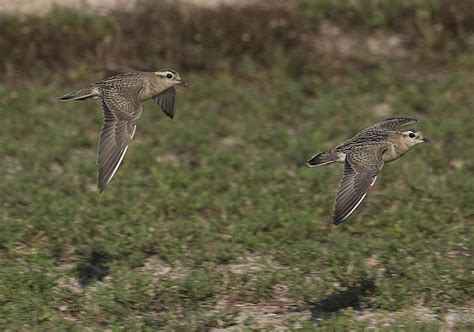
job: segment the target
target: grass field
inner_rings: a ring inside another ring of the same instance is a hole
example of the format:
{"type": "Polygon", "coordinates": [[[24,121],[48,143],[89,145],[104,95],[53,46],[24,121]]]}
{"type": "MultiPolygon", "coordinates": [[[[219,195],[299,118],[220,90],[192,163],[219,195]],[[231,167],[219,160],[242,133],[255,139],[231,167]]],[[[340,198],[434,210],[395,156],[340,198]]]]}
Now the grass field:
{"type": "Polygon", "coordinates": [[[61,104],[55,100],[71,87],[31,85],[20,89],[2,85],[1,186],[2,213],[0,291],[0,323],[12,329],[37,326],[144,327],[194,328],[279,325],[292,326],[361,327],[388,321],[396,325],[429,327],[445,324],[446,313],[457,313],[459,326],[472,327],[473,166],[472,76],[455,67],[444,73],[420,73],[414,81],[384,66],[323,83],[312,77],[284,82],[277,72],[249,85],[224,74],[213,78],[190,75],[191,87],[180,92],[177,118],[169,121],[153,103],[146,103],[137,134],[122,168],[103,195],[96,191],[95,151],[101,116],[96,102],[61,104]],[[338,166],[309,169],[302,164],[312,153],[329,148],[374,121],[394,115],[413,116],[422,119],[421,128],[434,144],[417,147],[402,159],[386,166],[363,206],[347,223],[335,228],[330,224],[334,192],[342,169],[338,166]],[[418,317],[417,311],[429,313],[418,317]]]}
{"type": "Polygon", "coordinates": [[[208,330],[213,328],[337,330],[370,328],[417,330],[455,329],[474,330],[474,265],[472,245],[474,241],[474,118],[474,64],[470,53],[459,54],[443,65],[414,66],[386,61],[367,68],[354,67],[336,75],[322,77],[315,74],[288,76],[279,66],[246,78],[226,73],[179,72],[192,85],[178,92],[178,111],[171,121],[151,102],[147,102],[134,139],[123,164],[105,192],[100,195],[96,188],[96,145],[102,117],[96,100],[61,104],[56,98],[76,88],[81,82],[64,84],[38,79],[23,83],[0,83],[0,199],[2,203],[0,235],[0,325],[3,330],[81,330],[85,328],[121,330],[208,330]],[[345,224],[335,227],[331,223],[334,192],[342,171],[342,165],[310,169],[303,164],[312,154],[333,147],[375,121],[394,116],[409,116],[422,120],[419,127],[434,144],[417,146],[399,161],[386,165],[364,203],[345,224]]]}

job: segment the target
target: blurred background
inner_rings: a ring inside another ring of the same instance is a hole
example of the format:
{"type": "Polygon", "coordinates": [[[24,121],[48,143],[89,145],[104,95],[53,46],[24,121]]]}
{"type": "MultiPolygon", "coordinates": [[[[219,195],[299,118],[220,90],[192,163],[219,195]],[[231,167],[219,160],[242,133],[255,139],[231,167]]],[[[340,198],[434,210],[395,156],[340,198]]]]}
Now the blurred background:
{"type": "Polygon", "coordinates": [[[255,1],[251,0],[127,1],[70,0],[0,1],[0,327],[12,330],[49,329],[214,330],[271,329],[381,329],[474,330],[474,268],[473,251],[474,187],[473,174],[474,2],[461,0],[255,1]],[[57,98],[81,86],[123,71],[174,69],[191,84],[179,90],[176,118],[169,120],[153,102],[146,102],[138,130],[123,163],[107,190],[100,195],[97,190],[95,157],[102,116],[97,100],[61,104],[57,98]],[[310,156],[339,144],[375,121],[397,116],[422,119],[419,127],[434,144],[418,146],[401,159],[386,166],[365,201],[344,225],[331,226],[332,206],[342,165],[311,169],[303,165],[310,156]]]}

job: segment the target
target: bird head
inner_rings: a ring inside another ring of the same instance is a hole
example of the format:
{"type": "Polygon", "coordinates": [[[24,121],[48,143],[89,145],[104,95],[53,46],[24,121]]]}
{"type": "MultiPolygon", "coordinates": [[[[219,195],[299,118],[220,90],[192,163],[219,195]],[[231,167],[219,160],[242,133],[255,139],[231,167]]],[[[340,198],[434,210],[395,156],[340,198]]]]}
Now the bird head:
{"type": "Polygon", "coordinates": [[[428,139],[423,137],[423,135],[421,131],[417,129],[406,129],[401,132],[402,138],[407,146],[411,147],[420,143],[430,143],[432,142],[428,139]]]}
{"type": "Polygon", "coordinates": [[[164,82],[164,84],[168,87],[170,87],[176,85],[182,85],[187,86],[188,82],[183,79],[181,79],[179,74],[175,71],[171,70],[166,70],[162,71],[158,71],[154,73],[164,82]]]}

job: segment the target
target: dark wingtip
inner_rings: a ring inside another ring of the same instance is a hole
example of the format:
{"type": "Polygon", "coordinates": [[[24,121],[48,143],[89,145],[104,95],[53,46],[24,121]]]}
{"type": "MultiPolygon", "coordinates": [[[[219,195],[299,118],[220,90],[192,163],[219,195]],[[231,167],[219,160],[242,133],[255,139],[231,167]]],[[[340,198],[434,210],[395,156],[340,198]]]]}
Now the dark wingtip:
{"type": "Polygon", "coordinates": [[[336,155],[331,151],[325,151],[327,152],[322,152],[315,155],[309,159],[306,163],[307,166],[312,167],[327,165],[338,161],[338,156],[336,155]]]}
{"type": "Polygon", "coordinates": [[[305,164],[309,167],[313,167],[317,165],[317,163],[318,155],[316,155],[312,157],[308,160],[307,160],[305,164]]]}
{"type": "Polygon", "coordinates": [[[61,97],[60,96],[59,101],[67,101],[71,99],[71,95],[65,95],[61,97]]]}
{"type": "Polygon", "coordinates": [[[350,215],[343,215],[335,213],[333,215],[333,225],[335,225],[336,226],[346,222],[348,219],[350,215]]]}
{"type": "Polygon", "coordinates": [[[338,225],[344,222],[346,220],[342,220],[339,218],[334,218],[333,221],[333,225],[337,226],[338,225]]]}

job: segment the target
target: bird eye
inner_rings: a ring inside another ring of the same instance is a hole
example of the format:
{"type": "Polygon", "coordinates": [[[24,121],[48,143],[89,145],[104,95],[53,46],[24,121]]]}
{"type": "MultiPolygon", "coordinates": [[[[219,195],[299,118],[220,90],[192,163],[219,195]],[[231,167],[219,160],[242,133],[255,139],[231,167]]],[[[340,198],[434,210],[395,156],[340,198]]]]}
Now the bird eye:
{"type": "Polygon", "coordinates": [[[169,79],[171,79],[173,77],[172,74],[169,73],[165,76],[169,79]]]}
{"type": "Polygon", "coordinates": [[[414,133],[410,133],[409,136],[410,138],[414,138],[415,136],[415,134],[414,133]]]}

